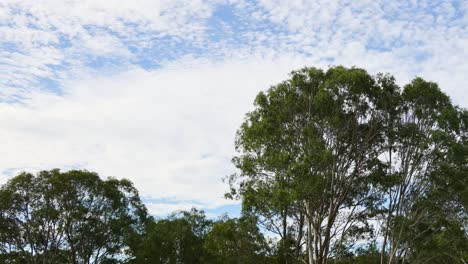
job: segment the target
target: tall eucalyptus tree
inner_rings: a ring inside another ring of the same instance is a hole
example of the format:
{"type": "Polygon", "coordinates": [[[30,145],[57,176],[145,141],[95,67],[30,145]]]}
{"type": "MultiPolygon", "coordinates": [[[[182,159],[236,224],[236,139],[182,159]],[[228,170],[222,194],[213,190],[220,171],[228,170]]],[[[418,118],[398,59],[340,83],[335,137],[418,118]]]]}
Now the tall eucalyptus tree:
{"type": "MultiPolygon", "coordinates": [[[[382,100],[386,100],[383,84],[393,81],[386,76],[372,77],[365,70],[354,68],[334,67],[325,72],[315,68],[306,68],[292,73],[291,78],[259,94],[255,101],[255,110],[247,114],[245,121],[237,133],[236,146],[239,154],[234,158],[234,163],[240,170],[240,174],[231,176],[232,193],[242,196],[245,203],[252,203],[257,195],[262,196],[266,189],[272,197],[270,203],[256,203],[256,208],[262,208],[261,213],[268,211],[277,211],[281,215],[280,209],[293,208],[287,217],[297,214],[305,215],[306,249],[309,263],[325,263],[335,255],[339,255],[341,249],[350,235],[368,229],[366,218],[373,213],[373,205],[377,198],[374,185],[375,171],[380,164],[378,159],[383,138],[385,110],[382,106],[382,100]],[[276,199],[284,202],[275,204],[276,199]]],[[[285,220],[282,225],[287,225],[291,221],[285,220]]]]}
{"type": "Polygon", "coordinates": [[[385,74],[371,76],[364,70],[355,68],[333,67],[325,71],[314,68],[306,68],[292,73],[291,78],[258,94],[255,100],[255,109],[247,114],[237,134],[236,147],[238,155],[232,160],[241,173],[230,176],[231,190],[228,196],[242,198],[244,212],[257,215],[269,230],[277,231],[289,249],[294,244],[296,249],[282,251],[295,257],[292,261],[286,255],[283,263],[292,263],[306,255],[309,263],[326,263],[356,251],[356,246],[376,231],[380,241],[377,245],[381,251],[381,263],[414,262],[449,258],[451,262],[466,259],[467,252],[464,248],[468,240],[467,227],[467,165],[468,161],[467,130],[467,111],[456,107],[435,83],[416,78],[401,90],[392,76],[385,74]],[[455,249],[448,250],[449,241],[454,241],[455,249]],[[439,250],[423,250],[428,244],[439,250]],[[301,242],[304,237],[305,247],[301,242]]]}
{"type": "MultiPolygon", "coordinates": [[[[461,193],[453,189],[453,182],[457,181],[462,189],[466,186],[467,174],[467,144],[466,111],[453,106],[448,96],[441,91],[436,83],[424,81],[420,78],[416,78],[409,84],[405,86],[401,93],[394,97],[396,102],[392,110],[388,112],[385,153],[383,160],[387,166],[387,185],[385,189],[385,222],[383,226],[383,239],[381,263],[399,263],[411,258],[418,256],[422,249],[418,241],[425,237],[435,235],[437,228],[444,228],[440,220],[447,221],[454,218],[461,222],[467,220],[467,207],[455,198],[461,193]],[[449,197],[440,194],[444,193],[449,193],[449,197]]],[[[435,250],[440,256],[444,254],[441,249],[435,250]]]]}

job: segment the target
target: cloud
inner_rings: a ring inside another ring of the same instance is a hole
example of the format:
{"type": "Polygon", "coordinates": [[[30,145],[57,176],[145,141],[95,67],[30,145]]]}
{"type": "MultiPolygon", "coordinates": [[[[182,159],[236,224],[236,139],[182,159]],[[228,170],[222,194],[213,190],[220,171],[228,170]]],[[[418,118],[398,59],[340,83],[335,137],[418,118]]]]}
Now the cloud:
{"type": "Polygon", "coordinates": [[[457,104],[468,107],[465,85],[468,68],[468,3],[464,1],[284,1],[270,0],[248,1],[241,0],[185,1],[69,1],[47,0],[33,1],[7,0],[0,3],[0,154],[0,182],[22,169],[86,168],[107,176],[125,177],[135,182],[143,197],[151,200],[152,212],[188,208],[194,205],[212,209],[231,203],[222,198],[227,185],[220,178],[234,172],[230,159],[234,153],[233,140],[244,114],[252,108],[253,99],[258,92],[285,79],[290,71],[307,65],[325,68],[330,65],[359,66],[372,73],[387,72],[394,74],[401,85],[418,76],[438,82],[457,104]],[[168,206],[161,198],[174,197],[168,206]]]}
{"type": "Polygon", "coordinates": [[[234,153],[233,143],[236,130],[239,126],[245,113],[249,110],[257,92],[285,78],[292,65],[299,67],[306,63],[287,59],[271,61],[258,58],[243,62],[207,63],[203,61],[188,68],[171,66],[166,70],[147,71],[139,68],[117,75],[67,82],[63,96],[47,93],[32,93],[20,104],[0,104],[1,161],[0,172],[9,168],[50,168],[76,164],[106,176],[124,177],[133,181],[144,197],[154,199],[176,196],[178,200],[192,200],[209,207],[225,205],[232,202],[224,200],[223,195],[227,189],[221,178],[236,171],[229,163],[234,153]]]}
{"type": "Polygon", "coordinates": [[[163,217],[167,216],[175,212],[180,211],[190,211],[190,209],[194,207],[194,203],[188,202],[180,202],[171,204],[169,203],[162,203],[160,202],[156,203],[152,203],[150,202],[145,204],[150,214],[163,217]]]}
{"type": "Polygon", "coordinates": [[[263,33],[272,36],[266,44],[256,44],[270,47],[280,53],[285,51],[298,53],[306,56],[328,60],[332,64],[354,65],[367,68],[372,72],[389,72],[396,75],[403,84],[415,76],[420,76],[439,82],[445,91],[449,93],[457,104],[468,105],[468,98],[460,87],[464,85],[463,79],[467,71],[468,23],[468,4],[464,1],[294,1],[260,0],[255,5],[258,23],[271,24],[263,33]]]}
{"type": "Polygon", "coordinates": [[[199,43],[204,31],[203,20],[211,14],[211,5],[209,1],[141,1],[136,2],[127,0],[115,2],[104,0],[68,1],[46,0],[33,1],[7,0],[0,3],[0,15],[4,18],[0,22],[1,67],[2,73],[0,80],[0,100],[7,101],[13,96],[22,95],[26,91],[36,88],[50,88],[41,83],[42,78],[49,78],[60,81],[72,78],[80,79],[81,75],[100,68],[122,68],[139,60],[140,51],[150,47],[163,48],[164,40],[174,43],[184,42],[199,43]],[[16,87],[16,94],[9,88],[16,87]]]}

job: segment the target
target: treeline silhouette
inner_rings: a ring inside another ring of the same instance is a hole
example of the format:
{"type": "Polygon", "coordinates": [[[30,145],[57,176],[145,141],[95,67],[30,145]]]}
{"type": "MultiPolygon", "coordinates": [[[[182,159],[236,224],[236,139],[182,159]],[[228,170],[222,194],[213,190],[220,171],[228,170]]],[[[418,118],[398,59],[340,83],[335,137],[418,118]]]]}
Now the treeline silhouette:
{"type": "Polygon", "coordinates": [[[102,179],[96,173],[80,170],[62,172],[57,169],[32,174],[25,172],[11,178],[0,188],[0,263],[284,263],[307,263],[311,264],[344,263],[468,263],[468,143],[468,111],[453,104],[448,96],[435,83],[416,78],[401,88],[390,74],[369,75],[364,69],[337,66],[328,69],[306,68],[292,72],[290,78],[257,95],[254,110],[247,113],[235,139],[236,154],[232,161],[239,171],[225,178],[230,188],[226,199],[239,199],[242,203],[241,217],[210,219],[201,210],[181,211],[162,219],[150,216],[131,182],[114,178],[102,179]]]}

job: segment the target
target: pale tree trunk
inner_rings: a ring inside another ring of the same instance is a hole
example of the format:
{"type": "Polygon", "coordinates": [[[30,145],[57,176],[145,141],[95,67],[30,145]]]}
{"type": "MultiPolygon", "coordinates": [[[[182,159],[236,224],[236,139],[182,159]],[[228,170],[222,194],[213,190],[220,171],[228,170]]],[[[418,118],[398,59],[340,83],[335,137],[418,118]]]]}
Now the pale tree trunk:
{"type": "Polygon", "coordinates": [[[314,264],[316,263],[315,258],[314,246],[313,246],[315,234],[313,227],[312,229],[312,224],[311,209],[309,204],[306,200],[304,203],[306,208],[307,232],[307,238],[306,245],[308,257],[308,263],[310,264],[314,264]],[[311,233],[314,232],[314,235],[311,233]]]}
{"type": "MultiPolygon", "coordinates": [[[[381,264],[385,264],[385,258],[387,242],[389,234],[389,230],[390,218],[393,213],[393,203],[392,190],[393,189],[389,188],[389,205],[386,219],[385,220],[385,225],[384,240],[382,245],[381,256],[381,264]]],[[[392,172],[392,148],[393,140],[390,140],[389,153],[389,168],[388,170],[390,176],[392,172]]]]}

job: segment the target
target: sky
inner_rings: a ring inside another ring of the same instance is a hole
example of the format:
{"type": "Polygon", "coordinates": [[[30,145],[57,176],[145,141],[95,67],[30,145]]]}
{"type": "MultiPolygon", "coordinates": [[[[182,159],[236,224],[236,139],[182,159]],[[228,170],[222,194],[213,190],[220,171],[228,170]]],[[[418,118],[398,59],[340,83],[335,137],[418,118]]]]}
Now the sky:
{"type": "Polygon", "coordinates": [[[138,189],[150,212],[160,217],[176,210],[187,210],[194,206],[205,210],[209,216],[239,213],[239,202],[223,199],[228,186],[221,178],[237,172],[230,161],[235,154],[234,143],[235,134],[246,113],[253,109],[253,101],[257,93],[287,78],[290,72],[306,66],[325,68],[338,65],[362,67],[372,74],[391,73],[401,86],[417,76],[437,82],[456,104],[468,108],[468,1],[444,0],[287,0],[209,0],[205,1],[153,0],[1,0],[0,5],[0,184],[22,171],[35,172],[46,169],[85,169],[99,173],[103,177],[129,178],[138,189]]]}

